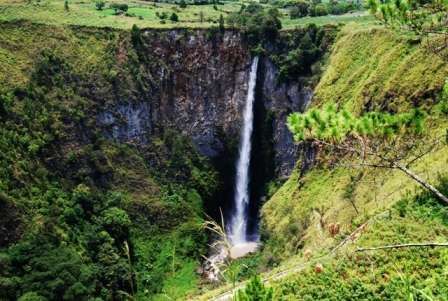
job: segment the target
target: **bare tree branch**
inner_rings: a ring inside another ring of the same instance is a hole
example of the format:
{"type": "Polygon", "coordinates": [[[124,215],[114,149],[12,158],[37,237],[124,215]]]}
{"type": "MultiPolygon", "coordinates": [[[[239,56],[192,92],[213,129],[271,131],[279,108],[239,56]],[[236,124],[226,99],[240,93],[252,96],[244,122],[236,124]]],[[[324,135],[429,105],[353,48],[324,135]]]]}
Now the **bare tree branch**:
{"type": "Polygon", "coordinates": [[[364,248],[358,248],[357,247],[356,252],[358,252],[387,249],[401,248],[418,247],[448,247],[448,242],[446,243],[440,243],[431,242],[427,243],[412,243],[402,244],[390,245],[374,247],[364,248]]]}

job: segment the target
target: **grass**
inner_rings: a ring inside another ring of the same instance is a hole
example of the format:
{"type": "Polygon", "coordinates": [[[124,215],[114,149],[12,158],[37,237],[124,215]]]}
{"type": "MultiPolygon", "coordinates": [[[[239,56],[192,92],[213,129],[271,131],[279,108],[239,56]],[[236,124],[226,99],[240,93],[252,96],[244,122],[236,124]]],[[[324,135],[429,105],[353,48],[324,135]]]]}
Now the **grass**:
{"type": "Polygon", "coordinates": [[[296,275],[271,283],[275,291],[276,300],[415,300],[447,300],[448,288],[446,278],[448,258],[448,250],[444,248],[415,248],[384,250],[358,253],[354,252],[356,246],[378,246],[406,242],[446,242],[448,235],[448,213],[446,207],[440,204],[430,194],[424,193],[416,197],[405,197],[385,215],[365,230],[353,246],[339,253],[329,260],[321,262],[324,270],[320,273],[315,272],[313,266],[296,275]]]}
{"type": "MultiPolygon", "coordinates": [[[[448,64],[435,54],[430,54],[425,47],[409,43],[406,38],[381,28],[369,26],[351,25],[343,28],[329,58],[327,67],[315,91],[313,105],[318,106],[332,102],[356,112],[364,110],[387,109],[397,111],[406,111],[415,104],[431,107],[436,101],[448,75],[448,64]]],[[[316,168],[300,179],[297,170],[279,191],[263,206],[262,213],[263,223],[269,236],[273,238],[273,252],[280,253],[283,257],[308,249],[316,252],[334,244],[334,240],[329,234],[326,228],[330,223],[340,223],[342,231],[348,234],[357,223],[377,211],[386,208],[401,198],[405,191],[415,191],[416,183],[400,172],[389,170],[368,169],[362,181],[357,185],[355,194],[356,204],[360,211],[358,215],[351,203],[343,197],[352,176],[358,174],[359,170],[339,167],[330,169],[316,168]],[[289,251],[282,254],[285,249],[289,251]]],[[[439,173],[443,173],[448,160],[448,148],[445,146],[417,162],[412,168],[430,181],[435,181],[439,173]]],[[[429,125],[429,135],[442,134],[448,125],[444,116],[435,117],[429,125]]]]}
{"type": "Polygon", "coordinates": [[[117,37],[118,33],[85,29],[78,29],[74,30],[66,27],[60,27],[37,25],[24,22],[17,23],[3,23],[0,27],[0,87],[13,87],[25,84],[29,79],[30,74],[37,57],[43,49],[47,48],[51,49],[66,60],[72,62],[75,67],[77,72],[87,74],[91,72],[93,68],[105,74],[109,70],[106,66],[107,62],[109,42],[113,40],[117,37]]]}
{"type": "Polygon", "coordinates": [[[356,23],[369,25],[375,23],[375,19],[371,16],[364,12],[357,12],[340,15],[332,15],[316,17],[307,17],[295,19],[291,19],[285,14],[281,19],[282,23],[282,29],[293,29],[297,27],[302,27],[309,24],[313,23],[317,25],[333,24],[346,23],[356,23]]]}
{"type": "MultiPolygon", "coordinates": [[[[235,1],[223,1],[223,5],[217,5],[215,10],[213,5],[188,5],[184,9],[175,4],[134,0],[130,1],[123,1],[113,0],[106,3],[125,3],[129,5],[128,15],[115,15],[113,10],[108,5],[101,11],[95,9],[95,1],[91,0],[81,1],[69,1],[69,11],[64,10],[64,1],[54,0],[31,1],[3,0],[0,4],[0,21],[28,20],[33,22],[54,25],[77,25],[99,27],[111,27],[125,29],[129,29],[135,24],[142,28],[158,28],[162,29],[173,28],[208,28],[212,26],[217,26],[220,15],[226,16],[232,12],[239,11],[241,7],[241,2],[235,1]],[[172,22],[168,19],[163,21],[156,15],[166,13],[169,17],[174,11],[179,17],[179,22],[172,22]],[[201,22],[201,12],[203,16],[201,22]]],[[[356,13],[337,16],[310,17],[291,20],[287,9],[281,9],[283,29],[292,29],[312,23],[323,24],[345,23],[350,22],[369,23],[374,20],[363,13],[356,13]]]]}
{"type": "Polygon", "coordinates": [[[448,64],[439,56],[434,54],[429,50],[402,36],[380,27],[347,26],[343,30],[340,37],[335,45],[325,73],[316,89],[315,98],[315,103],[320,104],[331,102],[346,106],[354,112],[359,112],[367,106],[370,110],[375,109],[388,109],[394,111],[406,111],[414,102],[423,105],[429,105],[443,85],[448,74],[448,64]]]}
{"type": "Polygon", "coordinates": [[[220,15],[226,16],[230,12],[236,11],[240,9],[240,4],[236,2],[225,2],[225,5],[217,5],[218,10],[214,10],[213,5],[189,5],[183,9],[174,4],[149,2],[145,1],[108,1],[108,4],[113,3],[128,3],[129,7],[128,14],[136,16],[115,15],[113,10],[109,8],[99,11],[95,9],[95,1],[77,1],[69,2],[69,11],[64,11],[64,1],[50,0],[43,0],[39,2],[32,2],[30,5],[25,2],[13,0],[5,0],[0,3],[0,21],[10,21],[24,19],[39,23],[54,25],[76,25],[100,27],[110,27],[126,29],[130,28],[135,24],[142,28],[174,28],[178,27],[187,28],[207,28],[213,25],[217,26],[220,15]],[[166,20],[164,25],[156,14],[157,13],[161,14],[165,12],[169,17],[174,11],[179,17],[180,22],[173,22],[166,20]],[[203,22],[201,22],[200,13],[203,12],[203,22]]]}

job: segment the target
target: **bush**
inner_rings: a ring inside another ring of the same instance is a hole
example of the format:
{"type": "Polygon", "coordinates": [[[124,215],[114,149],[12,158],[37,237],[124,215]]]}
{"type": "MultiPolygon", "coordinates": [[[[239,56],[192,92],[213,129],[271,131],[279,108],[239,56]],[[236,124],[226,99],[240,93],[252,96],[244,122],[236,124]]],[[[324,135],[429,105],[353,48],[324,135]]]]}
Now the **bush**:
{"type": "Polygon", "coordinates": [[[240,28],[245,36],[250,45],[254,46],[259,43],[265,41],[271,41],[275,40],[281,27],[280,14],[276,8],[264,9],[259,3],[251,3],[246,7],[242,5],[241,11],[230,14],[227,19],[227,23],[231,26],[240,28]]]}
{"type": "Polygon", "coordinates": [[[338,15],[344,14],[350,11],[355,9],[355,7],[352,3],[340,2],[335,2],[337,3],[331,3],[328,7],[329,14],[338,15]]]}
{"type": "MultiPolygon", "coordinates": [[[[167,19],[168,18],[168,14],[165,12],[161,12],[163,13],[156,12],[156,16],[163,21],[167,19]]],[[[162,24],[164,24],[163,22],[162,24]]]]}
{"type": "Polygon", "coordinates": [[[46,301],[47,299],[34,292],[27,292],[18,299],[18,301],[46,301]]]}
{"type": "Polygon", "coordinates": [[[329,14],[328,11],[327,6],[323,4],[318,4],[312,7],[311,6],[310,12],[310,16],[324,16],[329,14]]]}
{"type": "Polygon", "coordinates": [[[96,9],[100,11],[104,9],[103,8],[105,7],[105,2],[103,1],[97,1],[95,4],[96,9]]]}
{"type": "Polygon", "coordinates": [[[304,17],[308,15],[310,6],[307,2],[303,1],[298,1],[295,6],[293,6],[290,10],[290,18],[293,19],[304,17]]]}
{"type": "Polygon", "coordinates": [[[245,288],[237,292],[234,297],[234,301],[274,301],[273,294],[273,289],[265,287],[263,283],[260,278],[261,277],[255,276],[257,277],[252,278],[245,288]]]}
{"type": "Polygon", "coordinates": [[[179,20],[179,19],[177,14],[173,12],[170,17],[170,20],[173,22],[178,22],[179,20]]]}
{"type": "Polygon", "coordinates": [[[185,0],[181,0],[179,3],[179,7],[182,8],[186,8],[187,6],[187,4],[185,0]]]}
{"type": "Polygon", "coordinates": [[[128,11],[128,4],[120,3],[114,3],[110,5],[111,10],[112,9],[114,9],[116,15],[117,14],[122,14],[128,11]]]}

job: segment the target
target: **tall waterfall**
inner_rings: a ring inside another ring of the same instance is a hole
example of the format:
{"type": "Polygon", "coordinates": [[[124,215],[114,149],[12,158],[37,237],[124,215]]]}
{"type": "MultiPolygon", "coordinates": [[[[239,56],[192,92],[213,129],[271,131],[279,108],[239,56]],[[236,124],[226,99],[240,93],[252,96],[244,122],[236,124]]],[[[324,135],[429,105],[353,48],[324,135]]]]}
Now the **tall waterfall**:
{"type": "Polygon", "coordinates": [[[230,225],[228,233],[232,245],[242,244],[247,242],[246,234],[247,226],[247,210],[249,202],[249,169],[251,149],[251,139],[253,128],[253,117],[254,119],[253,107],[257,75],[258,57],[255,57],[252,62],[250,73],[248,91],[243,116],[243,124],[239,149],[239,156],[236,168],[236,176],[234,202],[234,211],[231,217],[230,225]]]}

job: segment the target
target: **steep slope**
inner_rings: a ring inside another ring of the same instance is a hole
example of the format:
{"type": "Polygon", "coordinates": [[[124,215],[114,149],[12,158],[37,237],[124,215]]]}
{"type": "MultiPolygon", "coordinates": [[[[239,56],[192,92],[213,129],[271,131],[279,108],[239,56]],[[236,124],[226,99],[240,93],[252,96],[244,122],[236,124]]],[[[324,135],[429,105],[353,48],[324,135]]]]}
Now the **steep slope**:
{"type": "MultiPolygon", "coordinates": [[[[338,166],[338,160],[331,153],[313,152],[315,166],[304,174],[300,167],[300,162],[289,179],[262,208],[263,233],[266,240],[264,256],[273,257],[274,261],[288,259],[281,264],[280,270],[302,263],[306,266],[315,264],[320,255],[324,255],[341,243],[361,225],[377,214],[384,212],[406,196],[407,201],[421,191],[417,184],[402,173],[391,170],[365,168],[361,169],[338,166]]],[[[340,34],[330,56],[327,68],[315,91],[311,106],[322,106],[329,103],[333,103],[357,113],[373,110],[402,112],[417,106],[429,111],[428,137],[445,134],[448,125],[445,107],[446,99],[441,99],[440,94],[448,73],[448,65],[444,60],[421,45],[413,43],[385,29],[346,26],[340,34]]],[[[278,291],[277,300],[324,298],[337,300],[351,298],[393,299],[401,294],[410,294],[402,290],[407,286],[415,296],[422,296],[416,291],[426,287],[421,283],[443,283],[443,276],[425,269],[418,275],[412,277],[412,272],[421,268],[422,261],[429,260],[435,269],[442,273],[446,252],[438,249],[428,253],[424,250],[394,251],[391,255],[371,253],[356,255],[350,247],[347,256],[337,255],[335,260],[328,257],[322,258],[325,272],[321,273],[309,270],[304,275],[292,276],[273,285],[278,291]],[[396,265],[396,271],[379,281],[377,275],[396,265]],[[365,261],[371,262],[372,273],[370,278],[365,261]],[[386,286],[386,292],[380,293],[386,286]]],[[[356,245],[378,245],[403,242],[447,241],[446,211],[443,206],[435,205],[438,209],[432,213],[432,196],[417,197],[418,205],[411,201],[409,207],[428,212],[423,221],[413,215],[413,209],[406,209],[408,213],[395,218],[398,209],[393,209],[388,221],[380,222],[353,237],[348,242],[361,236],[356,245]],[[424,229],[438,229],[435,236],[429,235],[424,229]]],[[[410,166],[429,182],[437,184],[446,171],[448,160],[448,149],[446,143],[410,166]]],[[[446,286],[428,285],[425,291],[428,295],[438,297],[445,296],[446,286]]],[[[393,208],[401,208],[403,201],[393,208]]]]}

